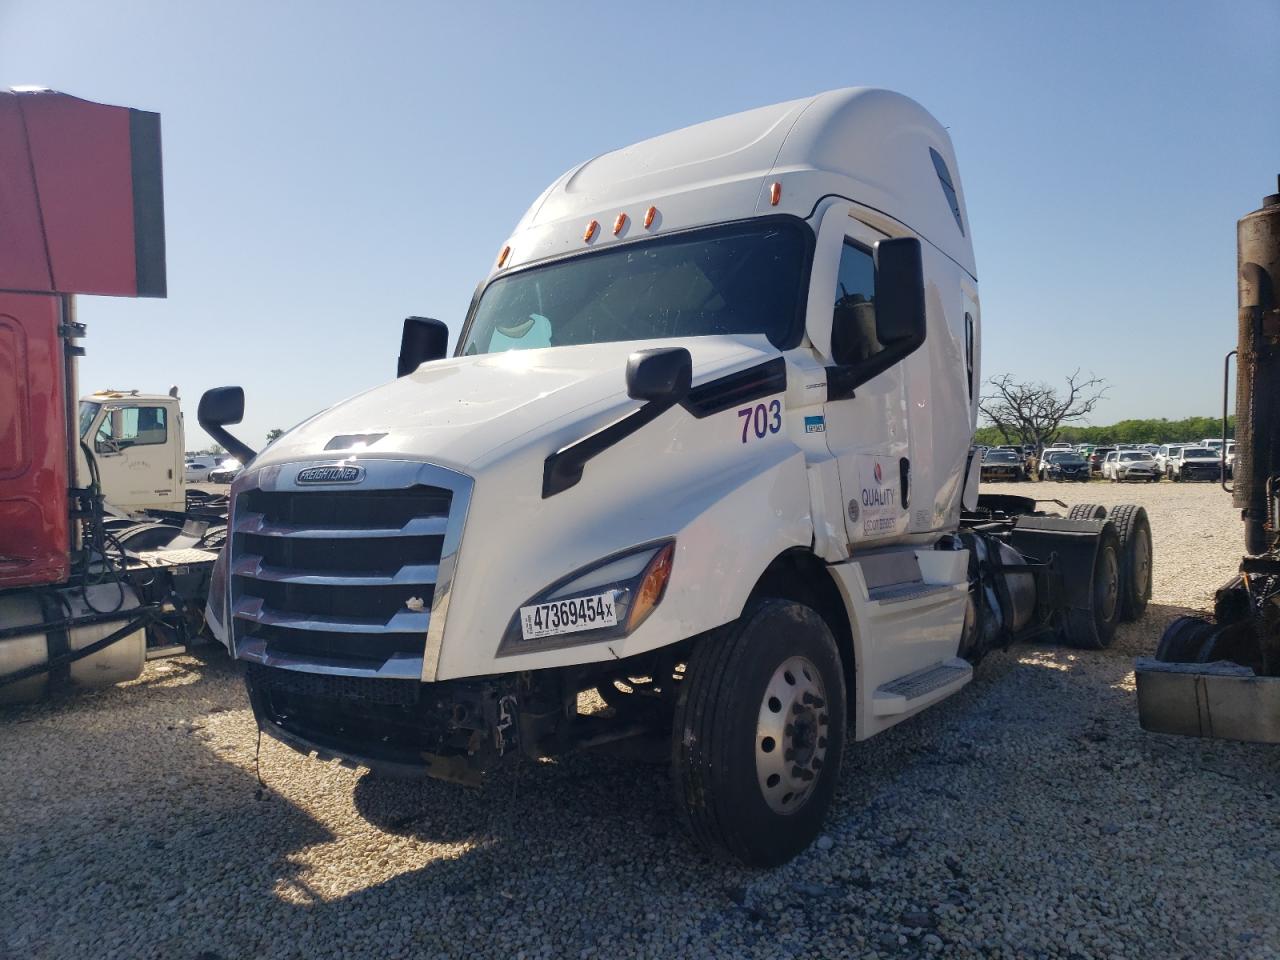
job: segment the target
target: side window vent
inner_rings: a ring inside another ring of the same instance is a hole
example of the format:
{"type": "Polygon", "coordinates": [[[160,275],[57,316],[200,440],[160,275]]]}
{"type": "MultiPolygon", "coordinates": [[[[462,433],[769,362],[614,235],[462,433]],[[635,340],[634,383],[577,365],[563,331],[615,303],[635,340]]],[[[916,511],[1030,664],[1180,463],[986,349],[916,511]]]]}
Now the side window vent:
{"type": "Polygon", "coordinates": [[[929,151],[943,191],[958,226],[962,235],[965,233],[956,191],[954,187],[949,169],[941,155],[931,147],[929,151]]]}

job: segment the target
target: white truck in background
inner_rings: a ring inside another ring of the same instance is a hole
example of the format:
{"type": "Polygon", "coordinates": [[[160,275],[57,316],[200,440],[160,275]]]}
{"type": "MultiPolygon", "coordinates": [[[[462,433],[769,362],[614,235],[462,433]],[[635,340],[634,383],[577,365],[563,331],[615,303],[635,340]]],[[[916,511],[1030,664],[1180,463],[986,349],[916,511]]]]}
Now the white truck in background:
{"type": "Polygon", "coordinates": [[[202,397],[200,423],[247,466],[232,488],[231,536],[215,571],[208,616],[215,633],[246,666],[249,695],[262,730],[299,750],[393,774],[473,781],[511,756],[550,757],[630,736],[668,736],[678,808],[697,842],[750,864],[783,863],[814,839],[834,789],[847,736],[865,740],[965,687],[983,653],[1024,636],[1055,634],[1088,648],[1108,645],[1118,618],[1140,616],[1150,592],[1150,531],[1141,508],[1075,507],[1070,518],[1046,516],[1026,497],[977,495],[979,462],[970,454],[981,372],[977,275],[956,159],[946,130],[915,102],[889,91],[851,88],[763,108],[687,128],[596,157],[555,180],[520,221],[473,300],[452,359],[443,323],[410,317],[405,323],[397,380],[338,404],[295,428],[257,457],[225,429],[243,416],[244,391],[222,387],[202,397]],[[611,709],[580,711],[579,693],[595,689],[611,709]]]}

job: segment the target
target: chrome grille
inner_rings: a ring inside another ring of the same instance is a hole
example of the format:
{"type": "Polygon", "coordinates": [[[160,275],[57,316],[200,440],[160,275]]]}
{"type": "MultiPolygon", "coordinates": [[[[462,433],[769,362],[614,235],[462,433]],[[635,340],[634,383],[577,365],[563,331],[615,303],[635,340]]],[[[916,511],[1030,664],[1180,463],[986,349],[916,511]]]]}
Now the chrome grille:
{"type": "Polygon", "coordinates": [[[444,603],[471,484],[465,477],[430,465],[400,461],[364,460],[367,481],[359,485],[297,484],[298,472],[318,464],[297,464],[265,469],[236,491],[230,550],[232,635],[238,658],[309,672],[432,679],[441,635],[444,603]]]}

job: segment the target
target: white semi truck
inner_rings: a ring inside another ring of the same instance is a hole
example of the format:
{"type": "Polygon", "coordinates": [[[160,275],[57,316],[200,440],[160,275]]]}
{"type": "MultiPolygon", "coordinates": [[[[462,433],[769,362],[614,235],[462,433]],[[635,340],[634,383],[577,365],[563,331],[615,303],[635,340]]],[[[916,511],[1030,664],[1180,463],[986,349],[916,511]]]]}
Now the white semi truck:
{"type": "Polygon", "coordinates": [[[885,90],[848,89],[750,111],[654,138],[582,163],[554,182],[522,218],[475,295],[451,359],[443,323],[406,320],[397,378],[303,422],[256,458],[225,429],[243,416],[244,391],[222,387],[203,396],[200,423],[248,465],[232,487],[231,535],[214,576],[208,620],[246,669],[249,695],[262,730],[302,751],[396,773],[471,781],[510,755],[552,756],[632,735],[669,735],[677,805],[697,841],[749,863],[782,863],[815,837],[835,786],[847,735],[865,740],[963,688],[984,652],[1032,634],[1056,633],[1084,646],[1106,646],[1120,617],[1140,615],[1150,591],[1150,533],[1140,509],[1124,508],[1115,524],[1093,505],[1053,518],[1023,497],[980,498],[972,441],[980,379],[980,316],[976,271],[957,163],[946,130],[913,100],[885,90]],[[580,710],[580,693],[595,690],[611,709],[580,710]]]}

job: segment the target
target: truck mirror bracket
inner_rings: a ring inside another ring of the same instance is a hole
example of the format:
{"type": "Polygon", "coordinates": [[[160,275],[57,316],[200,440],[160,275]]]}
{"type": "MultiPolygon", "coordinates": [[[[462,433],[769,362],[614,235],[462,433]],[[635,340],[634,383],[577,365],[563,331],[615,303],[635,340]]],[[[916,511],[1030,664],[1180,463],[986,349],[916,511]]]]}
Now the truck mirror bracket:
{"type": "Polygon", "coordinates": [[[545,460],[542,493],[542,498],[546,499],[572,487],[580,481],[586,463],[639,430],[677,403],[673,401],[650,401],[629,414],[553,453],[545,460]]]}
{"type": "Polygon", "coordinates": [[[244,403],[244,390],[237,385],[210,389],[203,394],[198,407],[197,418],[200,425],[210,436],[246,467],[257,453],[224,429],[225,425],[238,423],[243,419],[244,403]]]}
{"type": "Polygon", "coordinates": [[[692,360],[689,351],[683,348],[655,348],[632,352],[628,360],[626,375],[628,395],[634,399],[646,401],[638,409],[591,434],[561,449],[547,458],[544,465],[542,498],[546,499],[575,485],[581,480],[583,468],[587,462],[639,430],[667,410],[685,400],[691,390],[692,360]]]}

